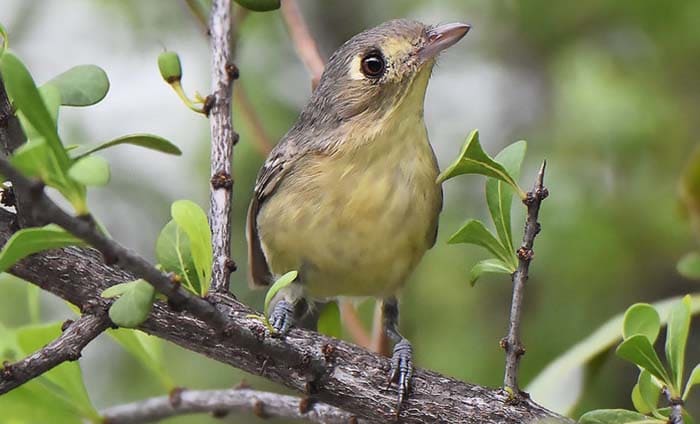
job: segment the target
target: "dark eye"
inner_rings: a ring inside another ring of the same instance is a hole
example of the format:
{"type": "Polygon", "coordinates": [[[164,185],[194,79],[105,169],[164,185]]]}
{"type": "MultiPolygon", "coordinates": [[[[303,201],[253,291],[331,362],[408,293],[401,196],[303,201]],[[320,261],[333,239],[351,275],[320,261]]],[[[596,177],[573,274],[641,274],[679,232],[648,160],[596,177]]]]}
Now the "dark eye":
{"type": "Polygon", "coordinates": [[[361,66],[362,73],[366,76],[372,78],[376,78],[381,76],[385,71],[386,66],[384,58],[381,53],[376,51],[373,51],[369,53],[362,59],[361,66]]]}

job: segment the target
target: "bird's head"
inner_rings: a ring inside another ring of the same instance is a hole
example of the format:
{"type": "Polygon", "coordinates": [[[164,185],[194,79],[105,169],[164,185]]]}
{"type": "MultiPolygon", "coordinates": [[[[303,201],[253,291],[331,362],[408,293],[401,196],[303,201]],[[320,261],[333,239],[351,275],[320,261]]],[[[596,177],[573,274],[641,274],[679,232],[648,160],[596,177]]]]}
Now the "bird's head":
{"type": "Polygon", "coordinates": [[[340,122],[354,120],[381,120],[404,105],[414,109],[407,112],[422,114],[424,96],[432,68],[439,53],[459,41],[470,29],[470,25],[455,23],[429,27],[417,21],[400,19],[387,22],[358,34],[342,45],[330,58],[312,99],[304,114],[306,119],[325,121],[330,118],[340,122]]]}

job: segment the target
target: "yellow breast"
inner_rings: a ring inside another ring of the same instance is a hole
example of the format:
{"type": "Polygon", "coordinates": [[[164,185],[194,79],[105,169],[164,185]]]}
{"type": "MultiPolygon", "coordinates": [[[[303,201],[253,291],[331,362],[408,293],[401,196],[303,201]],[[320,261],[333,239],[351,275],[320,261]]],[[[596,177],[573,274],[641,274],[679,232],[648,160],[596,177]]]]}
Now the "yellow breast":
{"type": "MultiPolygon", "coordinates": [[[[392,123],[374,131],[374,144],[360,143],[340,143],[346,146],[330,155],[310,155],[299,161],[262,208],[258,216],[258,226],[264,252],[272,271],[278,275],[294,269],[299,270],[308,295],[319,299],[340,296],[382,296],[393,294],[405,281],[431,243],[441,202],[441,188],[434,182],[439,172],[421,118],[415,117],[392,123]]],[[[368,127],[362,134],[373,133],[368,127]]]]}

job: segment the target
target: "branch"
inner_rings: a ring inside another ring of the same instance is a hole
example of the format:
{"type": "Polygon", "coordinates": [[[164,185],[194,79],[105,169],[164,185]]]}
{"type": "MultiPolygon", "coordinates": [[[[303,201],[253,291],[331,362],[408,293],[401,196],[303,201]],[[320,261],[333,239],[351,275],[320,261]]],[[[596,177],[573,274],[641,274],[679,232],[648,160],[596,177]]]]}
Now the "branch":
{"type": "Polygon", "coordinates": [[[230,273],[235,269],[235,264],[231,258],[231,226],[233,146],[239,137],[233,130],[231,111],[231,105],[233,82],[238,75],[238,70],[231,60],[231,7],[230,0],[213,0],[209,29],[211,37],[212,63],[212,95],[213,101],[209,116],[210,120],[212,145],[211,150],[211,190],[209,218],[212,232],[213,260],[210,293],[228,293],[230,273]]]}
{"type": "MultiPolygon", "coordinates": [[[[0,74],[0,144],[5,155],[8,156],[16,149],[20,147],[24,143],[26,139],[18,119],[14,114],[14,111],[8,97],[5,93],[4,82],[0,74]]],[[[15,196],[12,202],[17,211],[18,224],[22,227],[32,226],[28,216],[22,212],[26,207],[22,198],[15,196]]],[[[4,186],[3,190],[10,190],[14,193],[13,189],[4,186]]]]}
{"type": "Polygon", "coordinates": [[[666,387],[663,387],[663,392],[666,397],[670,407],[669,424],[684,424],[683,413],[683,403],[682,399],[674,398],[670,390],[666,387]]]}
{"type": "Polygon", "coordinates": [[[222,417],[231,412],[239,412],[252,413],[261,418],[278,418],[299,419],[317,423],[339,424],[356,423],[366,423],[365,419],[359,421],[351,414],[326,404],[311,401],[307,398],[303,398],[247,389],[207,390],[194,390],[176,389],[168,396],[156,397],[132,403],[107,408],[101,412],[106,424],[136,424],[153,422],[170,417],[196,413],[210,413],[217,417],[222,417]]]}
{"type": "MultiPolygon", "coordinates": [[[[229,334],[214,332],[208,323],[191,315],[178,312],[166,303],[156,302],[150,316],[140,328],[146,332],[218,361],[279,383],[372,422],[392,422],[395,416],[393,391],[385,389],[390,359],[369,352],[355,345],[301,329],[293,329],[285,339],[270,337],[261,323],[248,317],[253,311],[227,294],[212,295],[219,310],[226,314],[231,324],[229,334]]],[[[431,371],[415,369],[412,392],[401,413],[402,423],[455,422],[494,424],[522,423],[545,418],[574,423],[524,398],[515,402],[503,391],[461,382],[431,371]]],[[[135,276],[125,270],[105,265],[99,253],[93,250],[72,247],[35,254],[22,260],[12,268],[12,273],[76,305],[82,305],[100,300],[99,294],[106,288],[116,283],[133,280],[135,276]]],[[[0,210],[0,243],[4,243],[12,234],[13,215],[0,210]]]]}
{"type": "MultiPolygon", "coordinates": [[[[110,264],[119,264],[123,269],[131,271],[133,279],[142,278],[150,283],[161,293],[168,297],[168,301],[177,309],[184,309],[206,322],[210,323],[216,330],[223,330],[227,323],[225,317],[214,308],[209,302],[192,294],[173,282],[170,278],[133,251],[121,245],[101,232],[90,217],[74,217],[66,213],[51,200],[46,194],[41,183],[31,181],[25,177],[12,166],[6,158],[0,158],[0,173],[12,181],[16,191],[27,199],[27,213],[39,222],[50,222],[58,225],[75,236],[85,241],[103,254],[104,261],[110,264]]],[[[75,304],[84,310],[86,303],[75,304]]],[[[62,277],[56,275],[57,281],[63,282],[62,277]]]]}
{"type": "Polygon", "coordinates": [[[546,162],[543,162],[539,171],[532,191],[527,193],[527,197],[523,202],[527,207],[527,215],[522,245],[517,252],[519,260],[518,268],[513,275],[513,293],[508,333],[507,337],[501,340],[501,346],[506,350],[506,361],[504,381],[504,387],[512,391],[512,394],[519,394],[520,391],[517,380],[519,364],[521,357],[526,352],[520,338],[520,328],[525,284],[528,279],[529,265],[534,255],[533,248],[534,240],[541,228],[538,219],[541,202],[548,196],[548,191],[543,184],[546,162]]]}
{"type": "Polygon", "coordinates": [[[5,393],[48,371],[66,361],[75,361],[79,359],[82,351],[86,345],[109,327],[111,323],[104,309],[94,313],[87,313],[74,322],[66,321],[68,326],[60,336],[41,349],[23,359],[11,364],[5,362],[0,370],[0,395],[5,393]]]}
{"type": "Polygon", "coordinates": [[[321,57],[314,39],[311,35],[298,6],[296,0],[282,0],[281,5],[281,9],[283,17],[288,29],[297,53],[311,76],[312,82],[312,89],[315,89],[319,82],[324,69],[324,61],[321,57]]]}

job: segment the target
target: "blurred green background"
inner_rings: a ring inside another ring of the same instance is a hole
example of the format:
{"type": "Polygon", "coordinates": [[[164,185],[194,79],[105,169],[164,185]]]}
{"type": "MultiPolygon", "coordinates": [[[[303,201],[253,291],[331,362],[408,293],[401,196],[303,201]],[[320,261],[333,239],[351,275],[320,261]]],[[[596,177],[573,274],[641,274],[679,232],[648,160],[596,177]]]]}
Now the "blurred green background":
{"type": "MultiPolygon", "coordinates": [[[[409,17],[428,23],[465,21],[474,27],[467,37],[442,57],[428,88],[425,111],[429,133],[442,168],[452,161],[469,131],[479,127],[484,148],[493,154],[515,139],[530,141],[521,180],[528,188],[542,159],[548,159],[547,183],[551,194],[540,213],[542,226],[526,296],[523,336],[527,349],[520,380],[527,383],[552,360],[635,301],[652,301],[699,290],[698,283],[683,279],[674,268],[679,257],[698,246],[678,203],[677,182],[685,161],[697,143],[700,126],[700,2],[693,0],[662,2],[628,0],[572,2],[444,0],[440,2],[421,0],[384,1],[300,0],[302,9],[325,57],[353,34],[392,18],[409,17]]],[[[67,144],[103,141],[128,132],[152,132],[170,139],[184,150],[184,157],[174,158],[135,148],[116,149],[105,153],[114,170],[110,186],[91,192],[91,207],[117,239],[152,259],[156,236],[169,217],[169,204],[186,197],[208,207],[209,122],[186,109],[159,76],[155,57],[166,47],[179,53],[183,61],[185,90],[209,92],[209,47],[201,28],[181,1],[95,0],[2,0],[0,20],[8,29],[11,47],[23,58],[39,83],[78,63],[95,63],[108,71],[113,87],[104,102],[87,110],[62,110],[62,135],[67,144]]],[[[471,176],[448,181],[437,246],[428,253],[402,295],[402,328],[414,345],[416,364],[471,382],[491,386],[501,385],[504,356],[497,343],[506,332],[511,288],[507,277],[484,278],[472,289],[467,282],[468,268],[486,254],[466,245],[446,245],[447,238],[469,217],[487,220],[482,177],[471,176]]],[[[242,74],[236,86],[243,86],[273,143],[290,127],[310,93],[310,81],[291,44],[279,13],[250,13],[242,25],[236,62],[242,74]]],[[[91,396],[98,408],[161,394],[163,387],[104,335],[88,347],[81,361],[91,396]]],[[[264,293],[249,291],[245,278],[244,219],[255,176],[264,158],[256,151],[253,127],[235,104],[234,124],[242,139],[235,149],[234,235],[232,252],[240,268],[233,276],[232,290],[243,301],[261,309],[264,293]]],[[[167,344],[165,365],[178,385],[190,388],[226,388],[246,378],[255,388],[278,390],[274,385],[167,344]]],[[[637,374],[635,368],[611,355],[593,375],[577,412],[597,408],[632,407],[629,395],[637,374]]],[[[4,277],[0,299],[0,321],[9,327],[27,323],[26,284],[4,277]]],[[[64,320],[69,310],[49,294],[42,297],[44,320],[64,320]]],[[[687,355],[692,366],[700,360],[700,321],[695,320],[687,355]]],[[[199,416],[169,420],[173,423],[222,422],[199,416]]],[[[513,226],[520,238],[524,212],[516,207],[513,226]]],[[[689,409],[700,415],[700,392],[691,397],[689,409]]],[[[223,422],[257,422],[254,418],[229,416],[223,422]]],[[[373,307],[368,301],[359,308],[370,321],[373,307]]]]}

